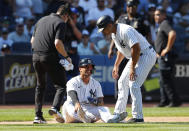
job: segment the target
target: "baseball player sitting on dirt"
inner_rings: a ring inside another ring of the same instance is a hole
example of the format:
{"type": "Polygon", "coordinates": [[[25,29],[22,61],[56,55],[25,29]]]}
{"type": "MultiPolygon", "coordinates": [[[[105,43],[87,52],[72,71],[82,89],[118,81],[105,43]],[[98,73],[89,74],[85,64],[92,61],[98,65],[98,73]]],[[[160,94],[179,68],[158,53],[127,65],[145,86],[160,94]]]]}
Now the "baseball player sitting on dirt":
{"type": "Polygon", "coordinates": [[[66,124],[67,123],[73,123],[78,122],[91,123],[100,120],[106,123],[107,123],[108,119],[111,115],[111,114],[108,108],[103,106],[104,102],[103,101],[103,95],[100,83],[97,81],[92,77],[91,76],[95,69],[95,66],[92,60],[88,58],[82,58],[79,63],[79,67],[80,75],[77,76],[72,78],[72,79],[67,82],[67,100],[64,104],[62,108],[62,113],[66,124]]]}

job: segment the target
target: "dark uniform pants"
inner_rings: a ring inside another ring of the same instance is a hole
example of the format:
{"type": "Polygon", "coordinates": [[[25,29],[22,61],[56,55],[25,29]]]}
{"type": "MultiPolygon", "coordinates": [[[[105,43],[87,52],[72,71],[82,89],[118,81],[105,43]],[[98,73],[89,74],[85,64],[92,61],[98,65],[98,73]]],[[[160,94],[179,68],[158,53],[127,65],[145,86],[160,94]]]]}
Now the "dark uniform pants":
{"type": "MultiPolygon", "coordinates": [[[[33,60],[33,64],[37,79],[37,86],[35,92],[35,106],[36,116],[42,116],[42,107],[44,95],[46,84],[46,74],[47,72],[52,81],[55,88],[56,88],[56,92],[54,98],[53,104],[52,106],[56,108],[58,110],[60,110],[60,106],[62,105],[63,98],[65,94],[66,88],[66,76],[64,68],[59,64],[58,60],[52,58],[52,60],[40,60],[42,59],[33,60]]],[[[35,59],[34,56],[33,59],[35,59]]]]}
{"type": "Polygon", "coordinates": [[[171,58],[167,56],[163,57],[162,57],[158,59],[158,61],[160,72],[160,103],[164,104],[175,103],[179,101],[180,101],[176,92],[175,89],[173,81],[174,74],[173,73],[174,66],[174,62],[173,58],[171,58]]]}

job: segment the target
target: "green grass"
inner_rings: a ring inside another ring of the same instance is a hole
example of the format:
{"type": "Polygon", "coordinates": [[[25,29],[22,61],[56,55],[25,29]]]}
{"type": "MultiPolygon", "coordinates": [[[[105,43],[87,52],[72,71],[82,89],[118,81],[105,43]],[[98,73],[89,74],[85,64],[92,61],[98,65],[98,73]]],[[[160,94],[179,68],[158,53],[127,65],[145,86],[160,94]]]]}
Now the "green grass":
{"type": "Polygon", "coordinates": [[[159,83],[159,78],[155,78],[147,80],[144,82],[144,84],[145,88],[147,92],[160,88],[159,83]]]}
{"type": "Polygon", "coordinates": [[[88,124],[81,123],[73,124],[54,124],[36,125],[14,125],[7,125],[9,126],[4,125],[0,125],[0,130],[7,131],[13,131],[11,130],[18,131],[61,131],[59,130],[64,131],[66,130],[71,131],[116,131],[121,131],[125,130],[132,131],[170,131],[188,131],[189,129],[189,122],[185,123],[152,123],[134,124],[123,124],[119,123],[115,124],[100,123],[96,124],[92,123],[88,124]]]}
{"type": "MultiPolygon", "coordinates": [[[[136,124],[129,124],[119,123],[115,124],[101,123],[91,123],[87,124],[83,123],[67,124],[41,124],[37,125],[29,124],[22,124],[24,125],[19,124],[5,125],[7,124],[1,125],[0,126],[0,131],[13,131],[11,130],[18,131],[58,131],[62,130],[75,131],[115,131],[113,130],[120,131],[124,130],[133,131],[163,131],[188,131],[189,129],[189,122],[155,122],[144,122],[146,123],[136,124]]],[[[189,117],[189,107],[168,108],[145,107],[143,108],[144,116],[147,117],[167,117],[173,117],[178,116],[182,117],[186,116],[189,117]]],[[[32,121],[34,117],[34,109],[30,109],[26,108],[27,109],[0,109],[0,122],[5,121],[32,121]]],[[[44,108],[44,117],[49,121],[52,117],[49,116],[47,112],[48,112],[48,108],[44,108]]],[[[129,114],[129,117],[131,117],[131,110],[130,106],[127,110],[129,114]]],[[[113,108],[110,108],[111,112],[113,112],[113,108]]]]}
{"type": "MultiPolygon", "coordinates": [[[[144,116],[149,117],[157,117],[170,116],[168,117],[179,116],[183,117],[185,116],[189,117],[189,107],[184,107],[170,108],[166,108],[148,107],[144,107],[143,110],[144,116]]],[[[32,121],[34,117],[34,109],[30,109],[26,108],[27,109],[0,109],[0,122],[5,121],[32,121]]],[[[48,108],[44,108],[44,116],[47,120],[51,120],[49,119],[53,118],[48,115],[48,108]]],[[[127,112],[129,113],[129,117],[131,117],[131,107],[127,108],[127,112]]],[[[113,108],[110,108],[110,111],[113,112],[113,108]]]]}
{"type": "Polygon", "coordinates": [[[166,116],[173,117],[177,116],[184,117],[189,117],[189,107],[182,107],[168,108],[169,107],[163,108],[156,108],[149,107],[147,108],[143,108],[144,116],[155,117],[161,117],[165,116],[166,118],[166,116]]]}
{"type": "MultiPolygon", "coordinates": [[[[34,108],[32,109],[25,108],[27,109],[0,109],[0,122],[3,121],[32,121],[34,118],[34,108]]],[[[44,108],[44,116],[48,121],[51,117],[48,115],[47,111],[48,113],[48,108],[44,108]]]]}

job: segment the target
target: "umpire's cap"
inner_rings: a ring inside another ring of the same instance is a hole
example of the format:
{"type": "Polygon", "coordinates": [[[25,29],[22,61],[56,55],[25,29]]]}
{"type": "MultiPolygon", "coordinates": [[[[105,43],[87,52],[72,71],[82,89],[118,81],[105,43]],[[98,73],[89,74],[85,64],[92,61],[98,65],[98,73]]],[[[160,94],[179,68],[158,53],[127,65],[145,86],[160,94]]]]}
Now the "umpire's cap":
{"type": "Polygon", "coordinates": [[[103,15],[105,16],[102,16],[98,19],[97,24],[96,24],[98,28],[98,32],[102,32],[103,30],[107,25],[107,24],[112,23],[113,23],[113,21],[111,17],[107,15],[103,15]]]}

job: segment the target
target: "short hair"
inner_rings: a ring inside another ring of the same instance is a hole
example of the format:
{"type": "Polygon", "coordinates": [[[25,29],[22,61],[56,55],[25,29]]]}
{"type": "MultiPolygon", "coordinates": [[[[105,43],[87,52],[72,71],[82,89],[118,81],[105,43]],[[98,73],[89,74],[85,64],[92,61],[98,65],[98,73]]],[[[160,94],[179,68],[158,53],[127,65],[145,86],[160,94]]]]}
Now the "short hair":
{"type": "Polygon", "coordinates": [[[60,6],[57,11],[58,14],[63,15],[67,14],[70,15],[71,13],[70,6],[67,2],[66,4],[60,6]]]}
{"type": "Polygon", "coordinates": [[[162,8],[156,8],[156,11],[158,11],[162,14],[166,15],[166,11],[162,8]]]}

